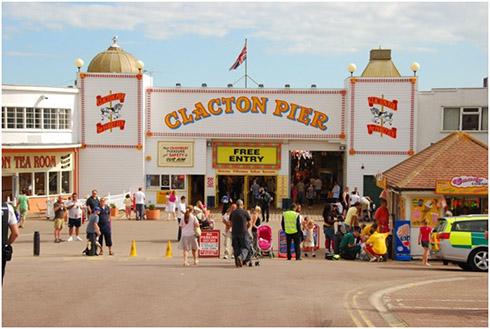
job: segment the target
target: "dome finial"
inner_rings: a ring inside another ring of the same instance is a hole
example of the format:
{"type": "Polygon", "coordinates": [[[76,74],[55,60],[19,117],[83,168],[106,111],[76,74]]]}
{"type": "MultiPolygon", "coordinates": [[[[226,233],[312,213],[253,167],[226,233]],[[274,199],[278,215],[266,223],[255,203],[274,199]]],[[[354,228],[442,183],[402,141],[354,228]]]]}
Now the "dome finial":
{"type": "Polygon", "coordinates": [[[119,45],[117,44],[118,36],[114,36],[112,39],[112,43],[111,47],[118,48],[119,48],[119,45]]]}

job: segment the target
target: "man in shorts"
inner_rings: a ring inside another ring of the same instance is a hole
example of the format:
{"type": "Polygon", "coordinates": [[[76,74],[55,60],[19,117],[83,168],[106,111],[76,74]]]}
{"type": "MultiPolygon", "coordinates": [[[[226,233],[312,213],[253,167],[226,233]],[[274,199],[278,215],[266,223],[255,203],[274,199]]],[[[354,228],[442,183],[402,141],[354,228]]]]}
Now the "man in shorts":
{"type": "Polygon", "coordinates": [[[79,229],[81,225],[82,221],[82,207],[81,203],[77,199],[77,194],[73,193],[70,200],[67,203],[66,207],[68,210],[68,217],[69,237],[67,241],[70,242],[74,240],[73,235],[74,227],[76,236],[75,239],[79,241],[83,241],[82,240],[79,235],[79,229]]]}
{"type": "Polygon", "coordinates": [[[66,208],[63,201],[61,195],[59,195],[57,201],[54,205],[55,218],[54,221],[54,234],[55,240],[53,242],[58,243],[65,241],[61,239],[61,231],[63,227],[63,223],[65,220],[66,208]]]}

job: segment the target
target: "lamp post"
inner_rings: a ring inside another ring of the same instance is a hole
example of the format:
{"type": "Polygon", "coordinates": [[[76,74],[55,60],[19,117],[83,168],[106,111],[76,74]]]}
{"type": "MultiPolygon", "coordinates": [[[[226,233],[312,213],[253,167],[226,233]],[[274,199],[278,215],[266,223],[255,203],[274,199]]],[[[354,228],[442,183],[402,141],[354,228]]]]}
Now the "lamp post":
{"type": "Polygon", "coordinates": [[[84,61],[80,58],[77,58],[74,63],[78,70],[79,73],[81,68],[84,64],[84,61]]]}
{"type": "Polygon", "coordinates": [[[357,66],[353,63],[350,63],[347,68],[351,75],[352,78],[354,72],[357,70],[357,66]]]}
{"type": "Polygon", "coordinates": [[[136,62],[137,68],[140,74],[142,73],[142,69],[144,68],[144,62],[140,60],[139,60],[136,62]]]}
{"type": "Polygon", "coordinates": [[[410,68],[413,72],[414,73],[414,77],[416,77],[416,74],[419,69],[420,69],[420,65],[416,62],[413,62],[410,66],[410,68]]]}

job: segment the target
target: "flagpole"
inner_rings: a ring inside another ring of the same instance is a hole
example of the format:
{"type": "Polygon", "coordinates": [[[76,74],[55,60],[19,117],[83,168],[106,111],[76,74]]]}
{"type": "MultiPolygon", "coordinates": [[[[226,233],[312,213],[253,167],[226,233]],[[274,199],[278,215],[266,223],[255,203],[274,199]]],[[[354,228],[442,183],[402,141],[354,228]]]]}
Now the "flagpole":
{"type": "Polygon", "coordinates": [[[248,54],[247,41],[247,37],[245,40],[245,47],[247,50],[247,55],[245,61],[245,88],[247,88],[247,81],[248,77],[247,70],[248,54]]]}

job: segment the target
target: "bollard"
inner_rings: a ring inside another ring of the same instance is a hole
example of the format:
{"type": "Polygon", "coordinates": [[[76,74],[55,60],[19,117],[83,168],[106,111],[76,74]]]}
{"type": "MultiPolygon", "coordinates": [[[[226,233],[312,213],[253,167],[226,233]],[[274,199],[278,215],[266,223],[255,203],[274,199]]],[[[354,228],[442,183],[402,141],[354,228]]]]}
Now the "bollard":
{"type": "Polygon", "coordinates": [[[34,234],[34,243],[33,252],[34,256],[39,256],[40,254],[40,233],[37,231],[35,231],[34,234]]]}

